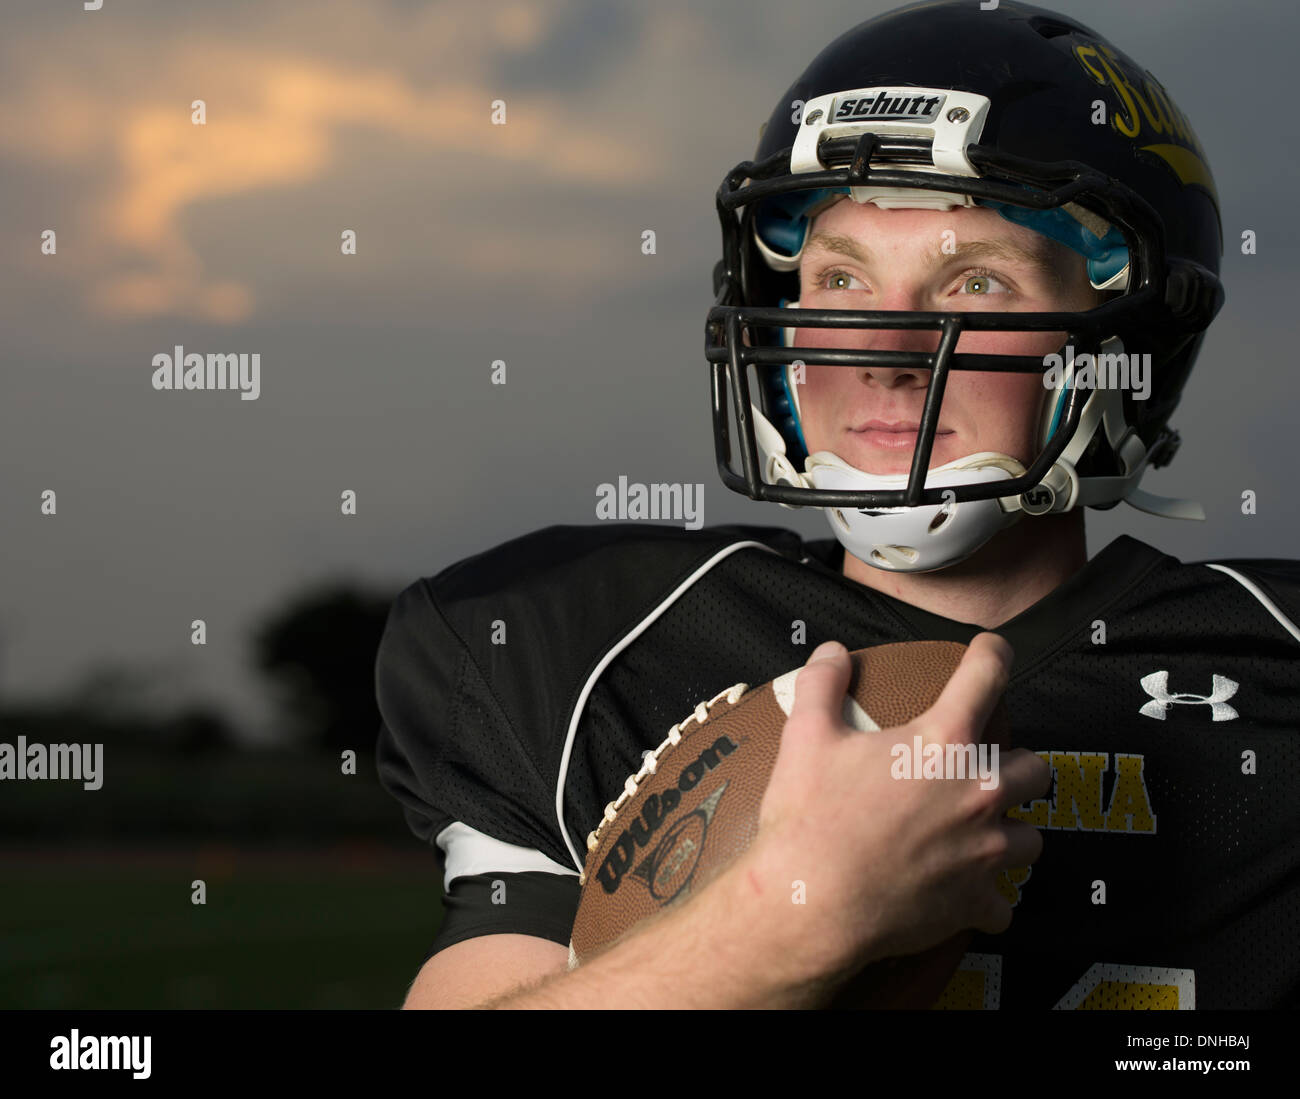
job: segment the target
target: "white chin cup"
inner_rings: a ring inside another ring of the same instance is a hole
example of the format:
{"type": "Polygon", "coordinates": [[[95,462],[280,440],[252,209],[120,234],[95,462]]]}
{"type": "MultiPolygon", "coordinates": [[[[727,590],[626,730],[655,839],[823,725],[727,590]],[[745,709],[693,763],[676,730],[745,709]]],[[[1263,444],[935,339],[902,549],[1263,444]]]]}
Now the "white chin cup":
{"type": "MultiPolygon", "coordinates": [[[[996,499],[876,509],[824,508],[833,531],[848,553],[881,570],[909,573],[930,571],[952,565],[970,556],[996,534],[1018,520],[1022,511],[1006,512],[996,499]]],[[[873,475],[850,466],[830,451],[818,451],[807,459],[805,480],[817,489],[856,491],[905,490],[909,475],[873,475]]],[[[990,483],[1024,475],[1025,469],[1016,459],[1004,454],[982,451],[929,470],[925,486],[927,490],[974,483],[990,483]]]]}

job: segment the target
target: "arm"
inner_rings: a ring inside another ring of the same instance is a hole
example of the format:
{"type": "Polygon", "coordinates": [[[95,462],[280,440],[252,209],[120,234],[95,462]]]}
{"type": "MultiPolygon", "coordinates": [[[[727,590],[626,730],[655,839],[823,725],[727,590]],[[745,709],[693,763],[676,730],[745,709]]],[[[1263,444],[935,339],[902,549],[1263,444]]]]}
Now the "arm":
{"type": "Polygon", "coordinates": [[[514,933],[482,935],[456,943],[441,950],[424,963],[410,989],[403,1009],[459,1009],[472,1008],[488,999],[518,990],[522,986],[567,970],[568,949],[551,940],[530,934],[514,933]]]}
{"type": "Polygon", "coordinates": [[[785,1008],[816,1007],[828,1002],[839,981],[822,977],[838,967],[814,937],[800,934],[806,908],[792,904],[789,883],[761,844],[757,844],[683,902],[643,922],[602,953],[575,970],[552,974],[533,984],[482,1002],[481,1007],[514,1009],[785,1008]]]}

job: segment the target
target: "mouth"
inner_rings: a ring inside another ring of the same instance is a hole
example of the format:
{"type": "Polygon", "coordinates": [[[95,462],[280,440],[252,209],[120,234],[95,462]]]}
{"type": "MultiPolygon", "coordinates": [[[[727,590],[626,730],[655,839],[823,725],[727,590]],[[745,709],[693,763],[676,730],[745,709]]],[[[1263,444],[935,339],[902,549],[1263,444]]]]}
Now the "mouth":
{"type": "MultiPolygon", "coordinates": [[[[914,450],[919,433],[919,421],[898,421],[891,423],[878,420],[871,420],[855,427],[849,428],[849,432],[871,445],[886,450],[914,450]]],[[[935,431],[934,442],[936,446],[943,437],[954,435],[953,430],[941,428],[935,431]]]]}

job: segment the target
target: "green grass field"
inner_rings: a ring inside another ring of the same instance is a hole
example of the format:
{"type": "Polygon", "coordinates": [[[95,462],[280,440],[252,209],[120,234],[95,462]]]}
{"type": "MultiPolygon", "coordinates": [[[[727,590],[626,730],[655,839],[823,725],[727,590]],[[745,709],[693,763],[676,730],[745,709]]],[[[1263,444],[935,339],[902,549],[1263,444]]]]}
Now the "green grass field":
{"type": "Polygon", "coordinates": [[[339,855],[269,856],[226,850],[160,856],[83,855],[49,860],[0,858],[0,1008],[392,1008],[399,1007],[441,919],[440,888],[431,856],[375,857],[356,851],[339,855]],[[198,877],[207,883],[207,904],[191,904],[191,882],[198,877]]]}

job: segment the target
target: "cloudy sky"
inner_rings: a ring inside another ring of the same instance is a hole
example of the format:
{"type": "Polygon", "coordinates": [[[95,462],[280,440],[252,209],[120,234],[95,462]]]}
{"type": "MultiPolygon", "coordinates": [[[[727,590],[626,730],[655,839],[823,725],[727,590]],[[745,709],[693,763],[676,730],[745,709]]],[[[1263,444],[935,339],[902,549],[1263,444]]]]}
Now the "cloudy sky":
{"type": "MultiPolygon", "coordinates": [[[[102,8],[5,0],[0,48],[0,354],[0,691],[55,694],[104,661],[158,673],[160,699],[199,695],[264,728],[268,713],[244,664],[249,629],[292,594],[318,581],[345,577],[393,591],[460,558],[548,523],[593,523],[596,485],[607,480],[704,483],[704,522],[785,525],[825,538],[825,517],[751,502],[724,489],[714,470],[702,329],[719,242],[712,195],[726,170],[752,152],[759,124],[806,62],[839,33],[894,4],[839,0],[698,2],[319,0],[105,0],[102,8]],[[261,355],[261,397],[154,391],[152,358],[175,348],[261,355]],[[189,622],[208,621],[209,645],[189,645],[189,622]],[[339,515],[340,492],[358,493],[358,515],[339,515]],[[506,361],[508,385],[490,385],[490,363],[506,361]],[[340,233],[356,230],[357,255],[340,255],[340,233]],[[57,492],[57,518],[39,514],[44,491],[57,492]],[[506,101],[507,125],[490,125],[490,104],[506,101]],[[641,254],[643,230],[656,231],[657,255],[641,254]],[[206,102],[207,125],[191,124],[192,101],[206,102]],[[46,229],[57,232],[57,255],[41,254],[46,229]]],[[[1214,167],[1223,204],[1227,298],[1175,421],[1185,440],[1177,462],[1145,480],[1148,491],[1202,500],[1210,520],[1198,525],[1146,517],[1127,507],[1088,515],[1092,552],[1125,531],[1186,559],[1295,556],[1300,528],[1291,474],[1299,378],[1291,352],[1298,241],[1292,83],[1298,14],[1277,0],[1059,0],[1055,6],[1105,34],[1157,75],[1195,125],[1214,167]],[[1257,231],[1258,256],[1237,254],[1242,229],[1257,231]],[[1258,515],[1239,514],[1244,488],[1258,492],[1258,515]]]]}

